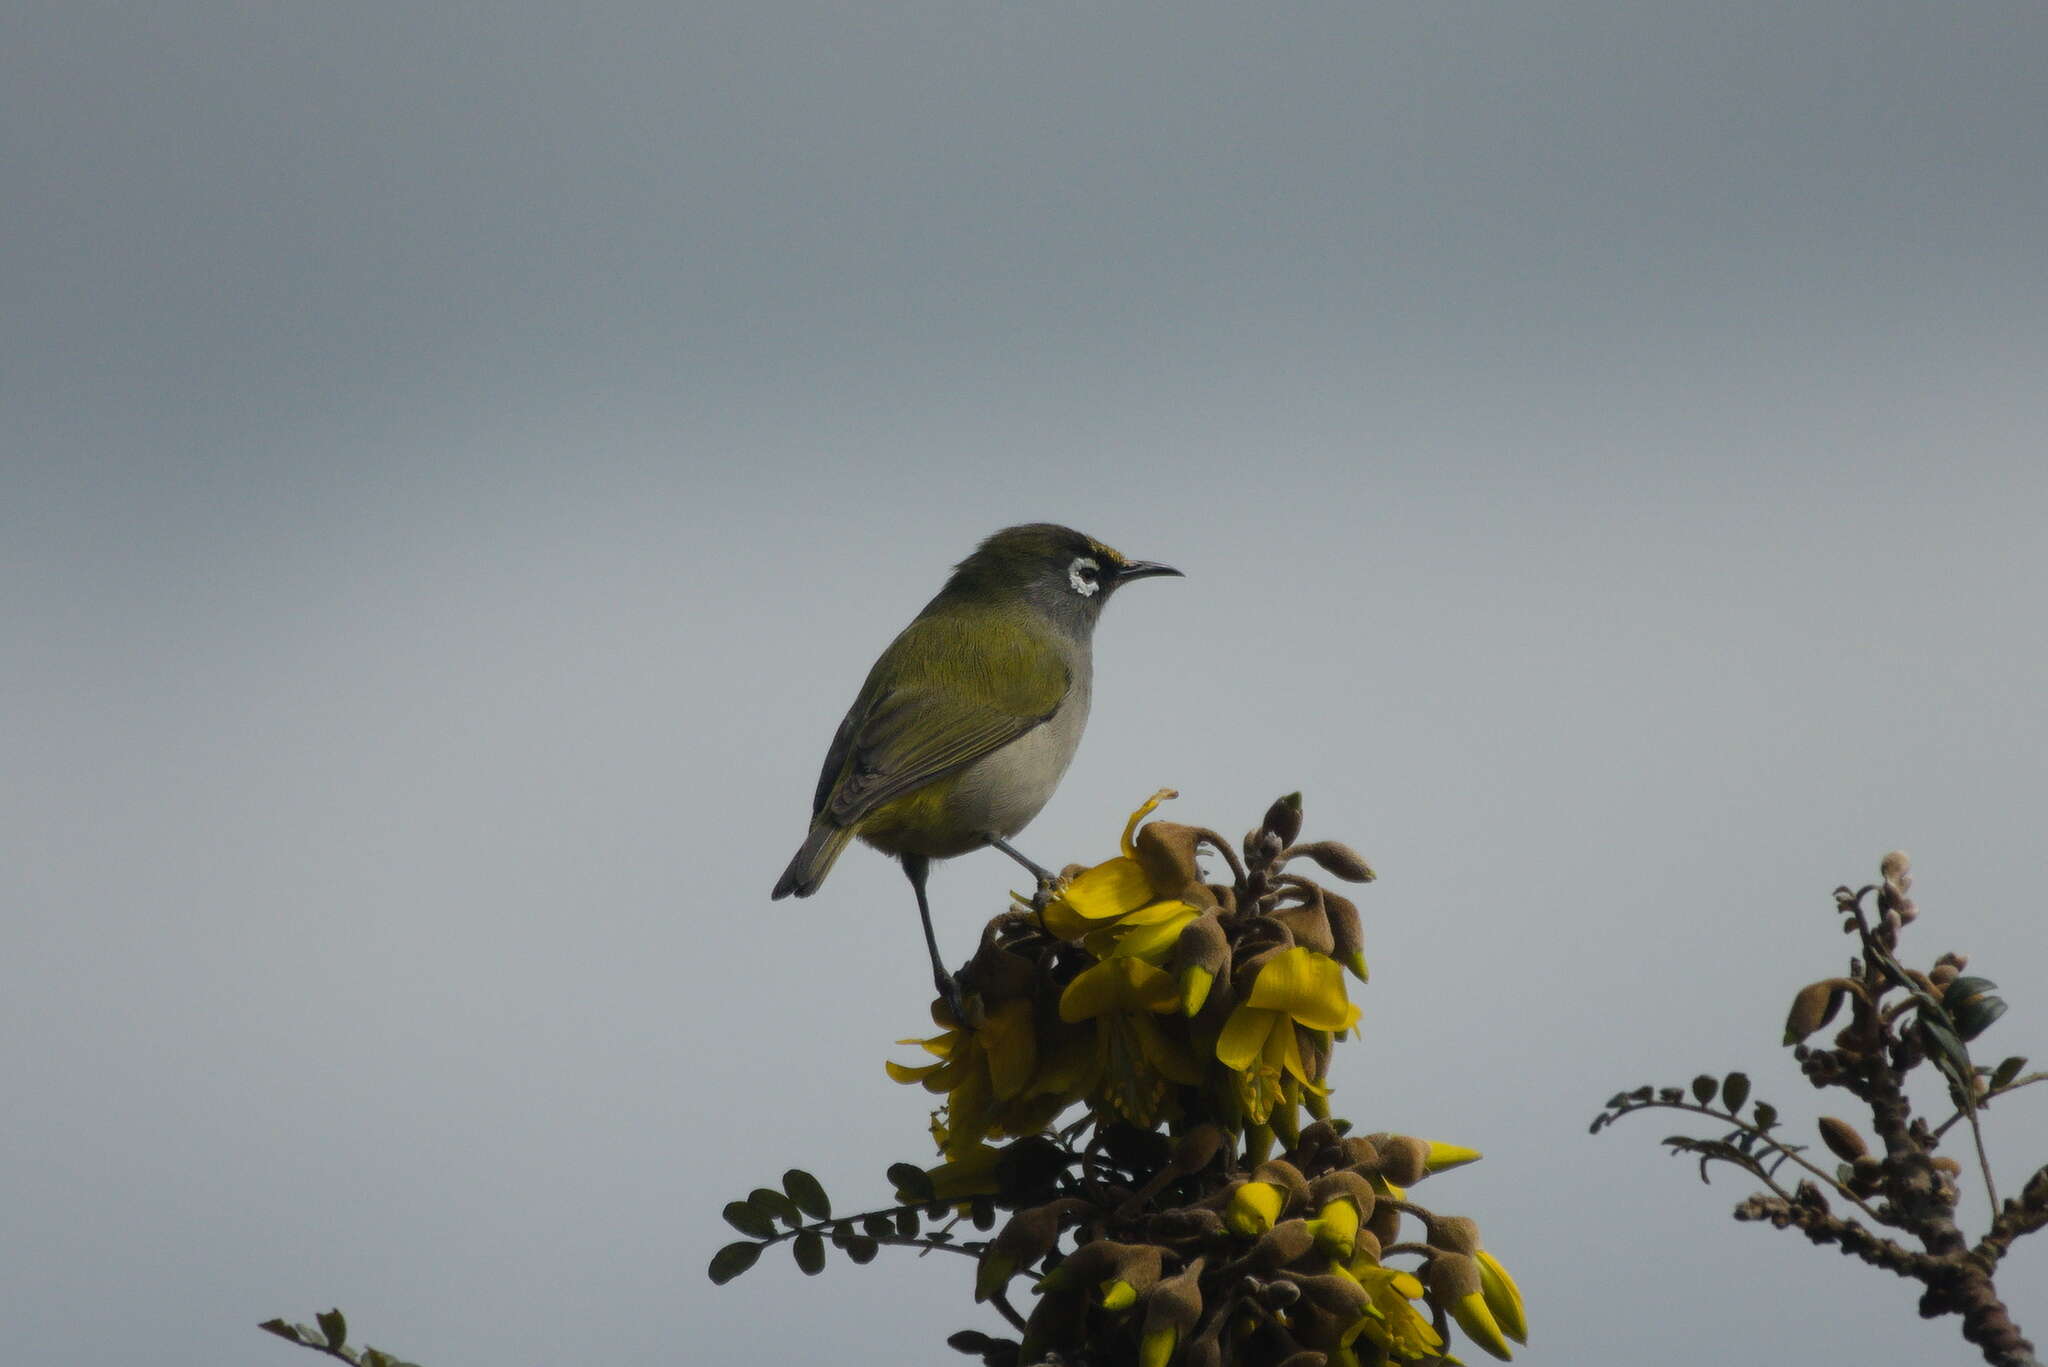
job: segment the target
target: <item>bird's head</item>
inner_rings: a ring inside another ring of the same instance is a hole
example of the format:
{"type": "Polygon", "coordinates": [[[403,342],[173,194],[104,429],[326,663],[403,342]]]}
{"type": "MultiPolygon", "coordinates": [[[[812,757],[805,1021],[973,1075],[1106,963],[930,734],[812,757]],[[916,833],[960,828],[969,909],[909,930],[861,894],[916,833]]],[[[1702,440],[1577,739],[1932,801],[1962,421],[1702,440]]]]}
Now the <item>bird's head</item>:
{"type": "Polygon", "coordinates": [[[1092,626],[1107,599],[1121,584],[1148,577],[1181,575],[1180,571],[1168,565],[1130,559],[1109,546],[1071,528],[1048,522],[1008,527],[989,536],[956,568],[945,594],[992,602],[1016,599],[1030,603],[1059,622],[1085,630],[1092,626]]]}

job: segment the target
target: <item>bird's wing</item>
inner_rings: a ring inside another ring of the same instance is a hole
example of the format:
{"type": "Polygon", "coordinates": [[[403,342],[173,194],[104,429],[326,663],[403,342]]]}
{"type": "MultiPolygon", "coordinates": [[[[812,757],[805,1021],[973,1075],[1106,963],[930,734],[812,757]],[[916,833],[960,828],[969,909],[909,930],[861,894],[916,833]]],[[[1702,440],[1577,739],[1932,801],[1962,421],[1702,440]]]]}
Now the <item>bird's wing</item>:
{"type": "Polygon", "coordinates": [[[850,825],[883,804],[967,766],[1047,721],[1057,712],[1071,685],[1071,673],[1053,646],[1040,636],[981,623],[978,630],[948,617],[924,617],[913,623],[886,651],[835,736],[820,777],[812,812],[841,826],[850,825]]]}

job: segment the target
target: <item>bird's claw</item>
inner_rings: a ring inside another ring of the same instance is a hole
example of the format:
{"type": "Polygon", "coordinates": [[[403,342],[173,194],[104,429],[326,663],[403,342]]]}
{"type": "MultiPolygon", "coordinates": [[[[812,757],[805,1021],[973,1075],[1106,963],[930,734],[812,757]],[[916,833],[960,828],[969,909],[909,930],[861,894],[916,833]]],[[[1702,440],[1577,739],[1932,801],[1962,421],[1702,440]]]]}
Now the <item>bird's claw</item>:
{"type": "Polygon", "coordinates": [[[962,990],[952,975],[942,975],[936,980],[935,985],[957,1027],[971,1031],[977,1029],[985,1021],[985,1014],[979,994],[962,990]]]}

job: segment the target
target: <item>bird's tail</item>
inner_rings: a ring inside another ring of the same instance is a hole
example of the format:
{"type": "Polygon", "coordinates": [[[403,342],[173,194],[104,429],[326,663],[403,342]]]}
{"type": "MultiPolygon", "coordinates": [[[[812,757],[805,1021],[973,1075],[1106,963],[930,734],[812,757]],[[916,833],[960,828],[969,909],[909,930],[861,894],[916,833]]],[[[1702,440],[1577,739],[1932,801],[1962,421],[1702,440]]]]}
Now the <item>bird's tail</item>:
{"type": "Polygon", "coordinates": [[[780,899],[793,894],[798,897],[807,897],[817,890],[854,833],[852,828],[837,826],[825,821],[817,821],[812,824],[806,839],[774,887],[772,899],[780,899]]]}

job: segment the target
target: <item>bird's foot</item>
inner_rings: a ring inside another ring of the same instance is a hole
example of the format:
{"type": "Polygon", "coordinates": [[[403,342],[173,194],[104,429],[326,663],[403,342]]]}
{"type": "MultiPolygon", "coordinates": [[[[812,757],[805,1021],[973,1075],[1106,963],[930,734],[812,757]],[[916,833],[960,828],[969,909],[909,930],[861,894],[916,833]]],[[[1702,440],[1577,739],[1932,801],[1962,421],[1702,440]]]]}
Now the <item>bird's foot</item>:
{"type": "Polygon", "coordinates": [[[1035,891],[1030,903],[1031,909],[1041,917],[1048,903],[1059,895],[1067,885],[1068,880],[1060,875],[1051,874],[1041,870],[1037,879],[1035,891]]]}
{"type": "Polygon", "coordinates": [[[977,1029],[985,1021],[985,1013],[979,994],[963,990],[953,976],[942,972],[935,977],[935,986],[956,1025],[970,1031],[977,1029]]]}

